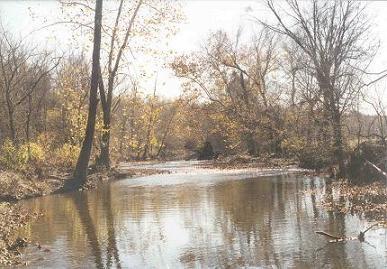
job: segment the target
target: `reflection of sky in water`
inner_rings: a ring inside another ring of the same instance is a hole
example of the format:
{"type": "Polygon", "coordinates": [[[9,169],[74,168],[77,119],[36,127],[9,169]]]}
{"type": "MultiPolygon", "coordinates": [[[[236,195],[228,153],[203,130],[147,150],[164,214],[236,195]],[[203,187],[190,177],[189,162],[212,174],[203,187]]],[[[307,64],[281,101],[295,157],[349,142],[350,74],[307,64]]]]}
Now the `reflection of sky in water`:
{"type": "Polygon", "coordinates": [[[174,169],[174,173],[120,181],[89,192],[44,197],[25,202],[32,208],[43,210],[47,213],[40,221],[28,227],[25,232],[34,240],[39,240],[52,251],[44,253],[33,247],[28,248],[27,254],[35,259],[30,266],[94,268],[97,263],[100,267],[145,268],[236,268],[241,267],[264,268],[384,268],[387,261],[384,229],[374,229],[366,234],[367,245],[356,240],[337,244],[328,243],[326,238],[316,235],[313,231],[322,230],[338,235],[355,236],[367,227],[367,223],[354,216],[343,216],[324,211],[319,204],[322,193],[330,191],[322,179],[292,175],[268,176],[276,172],[284,175],[283,171],[249,169],[241,174],[237,171],[206,170],[202,168],[194,168],[184,162],[167,164],[174,169]],[[316,187],[322,190],[318,192],[312,192],[316,187]]]}

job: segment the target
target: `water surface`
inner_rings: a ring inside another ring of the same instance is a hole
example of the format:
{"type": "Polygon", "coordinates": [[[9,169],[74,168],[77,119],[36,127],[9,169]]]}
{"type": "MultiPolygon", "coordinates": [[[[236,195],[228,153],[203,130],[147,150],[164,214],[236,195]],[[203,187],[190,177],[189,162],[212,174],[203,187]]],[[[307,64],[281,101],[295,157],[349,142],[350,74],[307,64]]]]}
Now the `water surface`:
{"type": "Polygon", "coordinates": [[[387,263],[386,238],[384,229],[376,228],[366,234],[367,243],[361,243],[357,240],[340,243],[328,243],[326,238],[315,234],[316,229],[339,235],[355,236],[369,224],[355,216],[345,216],[326,211],[318,205],[322,194],[330,191],[323,179],[304,176],[284,170],[268,169],[260,170],[254,169],[225,171],[204,169],[191,162],[172,162],[163,164],[148,164],[141,167],[168,169],[173,173],[118,181],[87,192],[47,196],[26,201],[29,208],[46,212],[42,218],[25,228],[22,233],[42,245],[41,250],[31,244],[24,253],[23,259],[28,260],[30,268],[260,268],[384,268],[387,263]]]}

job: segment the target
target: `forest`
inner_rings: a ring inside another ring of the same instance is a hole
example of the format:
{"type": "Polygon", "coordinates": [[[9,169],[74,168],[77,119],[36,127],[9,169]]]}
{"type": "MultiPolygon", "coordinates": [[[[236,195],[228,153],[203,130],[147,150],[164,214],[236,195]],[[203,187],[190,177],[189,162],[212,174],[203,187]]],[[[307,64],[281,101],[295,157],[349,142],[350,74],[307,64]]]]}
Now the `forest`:
{"type": "Polygon", "coordinates": [[[372,188],[377,193],[378,199],[371,198],[372,211],[376,211],[380,219],[387,203],[384,183],[387,179],[387,105],[383,96],[386,86],[387,70],[385,66],[377,70],[369,68],[376,59],[384,56],[379,38],[373,31],[374,24],[367,5],[360,1],[329,1],[309,0],[263,1],[265,16],[258,13],[251,14],[252,34],[242,26],[233,31],[212,28],[196,50],[182,53],[165,50],[154,45],[175,36],[186,19],[182,2],[169,0],[103,1],[87,1],[59,0],[63,18],[55,18],[55,22],[39,25],[41,31],[48,31],[57,25],[64,25],[73,33],[72,40],[78,44],[73,50],[57,51],[19,35],[3,24],[0,31],[0,199],[7,202],[63,190],[89,189],[89,182],[106,175],[116,175],[122,163],[146,163],[188,160],[210,160],[215,167],[285,167],[293,165],[316,174],[347,181],[346,190],[353,195],[372,188]],[[169,96],[157,72],[149,74],[135,73],[135,55],[141,55],[150,62],[162,61],[162,67],[180,82],[177,96],[169,96]]]}
{"type": "MultiPolygon", "coordinates": [[[[154,81],[154,86],[146,91],[139,89],[138,82],[122,73],[127,64],[121,56],[128,47],[128,39],[147,34],[152,38],[155,33],[138,33],[135,20],[147,20],[133,13],[129,19],[122,15],[134,7],[121,1],[115,21],[106,18],[106,28],[110,29],[103,38],[108,56],[101,59],[99,90],[91,162],[110,167],[111,162],[157,159],[165,160],[195,158],[206,142],[210,142],[216,155],[227,156],[240,154],[257,157],[266,156],[298,159],[305,168],[320,168],[335,164],[342,166],[349,154],[368,141],[385,147],[386,133],[385,108],[381,99],[367,97],[367,91],[385,77],[383,72],[375,77],[365,69],[376,56],[378,43],[369,37],[371,23],[365,17],[364,10],[359,3],[348,2],[328,3],[312,2],[313,11],[306,13],[295,0],[288,3],[294,15],[295,26],[290,22],[283,22],[275,4],[270,2],[268,7],[279,21],[271,26],[256,19],[259,30],[250,40],[242,40],[242,29],[232,35],[220,30],[211,33],[200,50],[187,55],[179,55],[166,64],[182,82],[182,92],[178,98],[163,98],[158,95],[157,75],[154,81]],[[370,103],[372,110],[365,114],[359,110],[362,103],[370,103]]],[[[80,54],[68,53],[59,57],[52,52],[39,49],[36,44],[29,44],[3,28],[1,35],[1,132],[1,162],[4,167],[24,171],[34,169],[41,170],[44,166],[70,169],[74,168],[84,137],[89,106],[91,61],[85,52],[80,54]]],[[[164,14],[173,12],[170,3],[155,2],[163,12],[147,26],[154,29],[173,27],[181,19],[164,14]]],[[[149,8],[149,4],[140,2],[135,5],[136,10],[149,8]]],[[[75,9],[76,3],[63,1],[64,8],[75,9]]],[[[72,23],[79,28],[83,23],[74,16],[72,23]]]]}

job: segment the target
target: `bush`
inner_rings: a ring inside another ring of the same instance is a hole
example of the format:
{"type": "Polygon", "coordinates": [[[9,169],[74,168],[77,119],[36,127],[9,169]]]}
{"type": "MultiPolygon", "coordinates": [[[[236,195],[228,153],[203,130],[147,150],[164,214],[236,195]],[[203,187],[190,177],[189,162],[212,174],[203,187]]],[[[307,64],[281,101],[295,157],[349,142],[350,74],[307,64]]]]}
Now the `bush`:
{"type": "Polygon", "coordinates": [[[54,165],[66,168],[70,168],[75,166],[78,157],[80,152],[80,148],[78,146],[72,145],[68,143],[64,143],[63,146],[55,150],[54,155],[55,162],[54,165]]]}
{"type": "Polygon", "coordinates": [[[299,159],[299,164],[301,168],[312,169],[321,169],[326,167],[332,164],[332,156],[329,150],[323,147],[320,147],[308,146],[300,150],[299,159]]]}
{"type": "Polygon", "coordinates": [[[16,147],[11,140],[7,139],[1,147],[0,162],[1,166],[7,169],[25,172],[28,170],[29,166],[38,166],[42,164],[44,160],[44,152],[41,146],[36,143],[26,143],[20,146],[21,147],[16,147]]]}
{"type": "Polygon", "coordinates": [[[44,161],[44,151],[42,147],[39,144],[35,143],[26,143],[21,146],[18,151],[19,158],[21,162],[21,163],[25,164],[29,163],[40,164],[44,161]]]}
{"type": "Polygon", "coordinates": [[[198,150],[198,159],[201,160],[208,160],[213,159],[214,155],[213,147],[209,141],[206,141],[198,150]]]}
{"type": "Polygon", "coordinates": [[[299,157],[303,150],[306,146],[306,142],[305,139],[296,137],[290,137],[286,139],[284,139],[281,143],[281,149],[287,156],[294,157],[299,157]]]}
{"type": "Polygon", "coordinates": [[[18,165],[17,154],[17,149],[13,144],[11,140],[8,139],[7,138],[1,146],[0,153],[0,165],[6,169],[10,169],[14,170],[18,165]]]}

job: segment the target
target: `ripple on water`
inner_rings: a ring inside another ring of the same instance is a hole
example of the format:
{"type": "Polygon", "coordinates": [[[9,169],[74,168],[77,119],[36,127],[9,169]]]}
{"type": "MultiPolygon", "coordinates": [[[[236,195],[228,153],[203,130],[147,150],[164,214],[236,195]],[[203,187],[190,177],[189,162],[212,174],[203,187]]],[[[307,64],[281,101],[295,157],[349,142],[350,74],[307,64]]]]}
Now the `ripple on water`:
{"type": "Polygon", "coordinates": [[[285,170],[264,169],[228,170],[203,169],[197,162],[172,162],[161,164],[145,164],[143,168],[172,169],[174,173],[125,180],[105,185],[93,191],[42,197],[25,202],[31,209],[44,211],[45,215],[37,222],[26,227],[22,233],[50,250],[46,253],[33,246],[27,248],[24,258],[31,260],[30,267],[69,268],[115,268],[119,266],[123,268],[197,268],[220,267],[237,268],[241,267],[264,268],[384,268],[387,262],[386,241],[383,229],[371,230],[366,237],[367,243],[360,243],[356,240],[343,243],[327,243],[326,238],[316,235],[313,231],[322,230],[335,234],[353,236],[369,224],[355,216],[345,216],[324,211],[318,204],[325,184],[323,179],[290,173],[285,170]]]}

